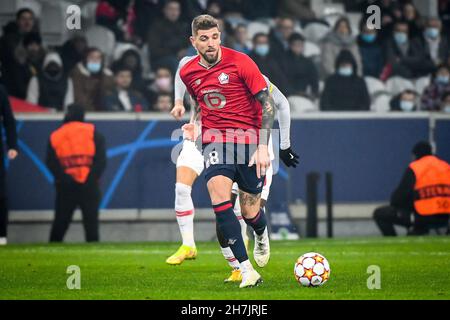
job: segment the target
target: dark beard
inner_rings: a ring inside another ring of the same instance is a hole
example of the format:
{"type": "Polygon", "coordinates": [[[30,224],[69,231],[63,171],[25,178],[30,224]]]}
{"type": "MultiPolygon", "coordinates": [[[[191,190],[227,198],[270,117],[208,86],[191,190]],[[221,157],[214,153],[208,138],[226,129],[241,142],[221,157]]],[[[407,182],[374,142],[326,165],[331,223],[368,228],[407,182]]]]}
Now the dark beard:
{"type": "Polygon", "coordinates": [[[204,60],[208,62],[208,64],[213,64],[217,62],[219,53],[218,50],[216,54],[214,57],[210,58],[206,55],[206,52],[205,54],[201,54],[201,56],[202,56],[204,60]]]}

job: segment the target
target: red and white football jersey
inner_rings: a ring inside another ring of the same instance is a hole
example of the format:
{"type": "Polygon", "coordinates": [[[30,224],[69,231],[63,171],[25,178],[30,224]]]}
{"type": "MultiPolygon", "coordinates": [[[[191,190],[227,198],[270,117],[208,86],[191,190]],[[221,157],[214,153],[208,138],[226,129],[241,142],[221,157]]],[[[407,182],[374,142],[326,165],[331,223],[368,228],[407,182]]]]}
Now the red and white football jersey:
{"type": "Polygon", "coordinates": [[[262,120],[262,106],[253,96],[267,87],[266,81],[255,63],[247,55],[222,46],[222,59],[212,67],[208,68],[200,63],[200,56],[193,58],[180,69],[180,76],[190,94],[198,103],[201,109],[202,135],[203,143],[218,142],[217,137],[213,138],[207,133],[211,129],[220,130],[222,142],[241,143],[257,143],[262,120]],[[239,129],[244,131],[235,131],[239,129]]]}

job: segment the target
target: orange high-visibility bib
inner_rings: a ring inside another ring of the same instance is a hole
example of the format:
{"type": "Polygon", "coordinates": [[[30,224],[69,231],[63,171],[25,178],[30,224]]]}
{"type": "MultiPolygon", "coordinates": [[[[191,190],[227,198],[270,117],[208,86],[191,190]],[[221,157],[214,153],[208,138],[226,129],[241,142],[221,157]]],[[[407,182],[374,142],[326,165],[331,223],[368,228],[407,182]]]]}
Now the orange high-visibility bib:
{"type": "Polygon", "coordinates": [[[420,159],[411,163],[410,167],[413,171],[416,177],[414,202],[414,206],[418,214],[425,216],[439,214],[450,214],[450,165],[446,162],[430,155],[420,159]]]}
{"type": "Polygon", "coordinates": [[[76,182],[81,183],[85,183],[87,179],[91,169],[96,150],[95,146],[94,137],[95,126],[91,124],[73,121],[65,124],[51,134],[50,140],[51,144],[54,149],[59,161],[65,172],[67,174],[73,177],[76,182]]]}

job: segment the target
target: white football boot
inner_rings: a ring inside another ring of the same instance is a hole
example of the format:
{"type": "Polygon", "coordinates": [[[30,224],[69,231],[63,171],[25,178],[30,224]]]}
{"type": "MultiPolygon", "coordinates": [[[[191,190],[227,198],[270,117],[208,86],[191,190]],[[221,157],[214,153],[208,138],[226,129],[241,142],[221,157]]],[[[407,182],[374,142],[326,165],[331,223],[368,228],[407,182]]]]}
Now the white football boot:
{"type": "Polygon", "coordinates": [[[239,284],[239,288],[245,288],[258,286],[259,284],[263,282],[261,275],[260,275],[256,270],[252,269],[241,273],[242,275],[242,281],[240,285],[239,284]]]}
{"type": "Polygon", "coordinates": [[[268,232],[267,226],[261,236],[258,235],[254,232],[255,241],[253,255],[254,253],[254,259],[256,263],[259,267],[264,267],[268,262],[270,258],[270,246],[268,232]]]}
{"type": "Polygon", "coordinates": [[[7,243],[7,238],[5,237],[0,237],[0,247],[2,245],[6,245],[7,243]]]}

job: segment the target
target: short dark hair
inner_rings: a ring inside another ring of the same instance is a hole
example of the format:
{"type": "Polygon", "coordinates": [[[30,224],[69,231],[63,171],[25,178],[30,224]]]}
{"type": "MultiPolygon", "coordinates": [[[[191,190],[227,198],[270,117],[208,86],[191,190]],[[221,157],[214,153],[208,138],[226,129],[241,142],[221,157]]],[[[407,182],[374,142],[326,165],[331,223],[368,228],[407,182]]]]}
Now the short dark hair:
{"type": "Polygon", "coordinates": [[[133,73],[133,70],[129,67],[123,64],[119,63],[120,64],[117,64],[112,67],[112,72],[113,70],[114,75],[118,75],[121,72],[127,71],[131,73],[133,73]]]}
{"type": "Polygon", "coordinates": [[[192,33],[192,35],[196,35],[199,30],[208,30],[214,28],[219,28],[218,20],[211,16],[211,15],[203,14],[205,15],[200,15],[194,18],[191,25],[192,33]]]}
{"type": "Polygon", "coordinates": [[[24,47],[29,47],[27,46],[33,43],[36,43],[40,45],[42,44],[42,40],[41,35],[37,32],[31,32],[27,34],[26,34],[23,39],[23,43],[24,47]]]}
{"type": "Polygon", "coordinates": [[[305,42],[305,40],[304,36],[299,33],[294,33],[289,37],[288,42],[290,44],[295,41],[300,41],[305,42]]]}
{"type": "Polygon", "coordinates": [[[420,141],[414,146],[412,152],[416,157],[417,159],[421,159],[420,158],[428,155],[432,155],[432,148],[431,144],[427,141],[420,141]]]}
{"type": "Polygon", "coordinates": [[[252,39],[252,42],[256,42],[259,37],[264,37],[268,38],[268,34],[261,32],[259,32],[255,34],[252,39]]]}
{"type": "Polygon", "coordinates": [[[30,13],[34,17],[35,16],[34,11],[29,8],[21,8],[23,9],[19,9],[16,14],[16,20],[19,20],[22,15],[22,14],[26,13],[30,13]]]}
{"type": "Polygon", "coordinates": [[[85,115],[85,111],[84,107],[78,104],[74,103],[72,103],[67,107],[67,111],[64,118],[64,123],[73,121],[84,122],[85,115]]]}

